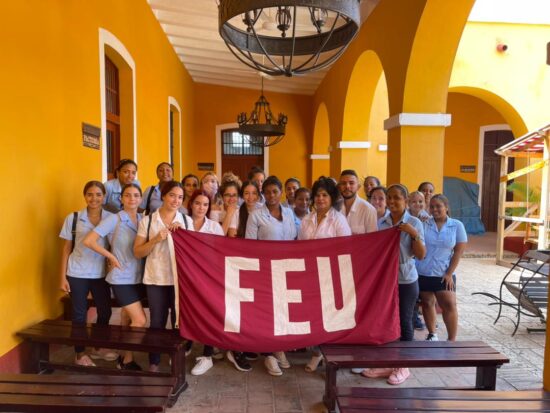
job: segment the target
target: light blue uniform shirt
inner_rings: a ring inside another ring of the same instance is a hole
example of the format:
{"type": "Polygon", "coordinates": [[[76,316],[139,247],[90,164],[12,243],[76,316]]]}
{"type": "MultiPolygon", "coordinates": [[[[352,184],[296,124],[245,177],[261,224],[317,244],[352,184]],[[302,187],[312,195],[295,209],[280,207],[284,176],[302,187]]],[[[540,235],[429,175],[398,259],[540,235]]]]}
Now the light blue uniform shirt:
{"type": "MultiPolygon", "coordinates": [[[[94,229],[94,225],[89,221],[86,207],[78,213],[78,219],[76,227],[75,242],[74,248],[68,259],[67,273],[66,275],[77,278],[94,279],[104,278],[105,258],[101,255],[83,245],[82,240],[88,233],[94,229]]],[[[61,231],[59,237],[72,242],[73,212],[66,217],[61,231]]],[[[97,243],[106,248],[106,239],[100,238],[97,243]]],[[[101,217],[104,219],[113,214],[103,210],[101,217]]]]}
{"type": "MultiPolygon", "coordinates": [[[[398,280],[399,284],[410,284],[417,281],[418,275],[415,265],[415,261],[412,248],[412,240],[409,234],[401,231],[400,238],[399,265],[399,275],[398,280]]],[[[407,223],[413,226],[418,231],[418,238],[416,242],[424,242],[424,233],[423,226],[420,220],[410,215],[408,211],[405,211],[401,219],[396,225],[403,223],[407,223]]],[[[393,227],[392,219],[390,214],[379,221],[379,230],[387,229],[393,227]]]]}
{"type": "MultiPolygon", "coordinates": [[[[114,254],[123,268],[114,268],[107,274],[106,281],[111,284],[120,285],[130,285],[142,283],[142,260],[135,257],[133,251],[134,240],[137,234],[137,227],[132,221],[125,211],[121,211],[117,214],[112,214],[102,220],[94,230],[100,237],[108,237],[111,247],[111,252],[114,254]]],[[[141,214],[137,214],[138,225],[141,218],[141,214]]]]}
{"type": "Polygon", "coordinates": [[[145,210],[147,206],[147,200],[149,196],[149,193],[153,190],[149,204],[149,213],[151,214],[157,210],[162,204],[161,193],[158,183],[156,186],[151,186],[147,188],[143,194],[142,201],[140,208],[145,210]]]}
{"type": "Polygon", "coordinates": [[[449,217],[439,231],[434,219],[430,218],[424,223],[425,241],[427,253],[425,259],[416,261],[416,267],[419,274],[425,276],[443,277],[448,269],[456,244],[467,242],[467,235],[463,223],[458,220],[449,217]]]}
{"type": "MultiPolygon", "coordinates": [[[[108,211],[116,214],[122,209],[121,198],[122,187],[117,177],[104,183],[106,194],[104,198],[103,204],[103,208],[108,211]]],[[[139,186],[140,184],[138,180],[134,180],[133,183],[139,186]]]]}
{"type": "Polygon", "coordinates": [[[272,216],[268,209],[264,204],[262,207],[251,212],[248,218],[247,222],[245,238],[249,239],[266,240],[294,240],[297,236],[297,225],[295,216],[292,210],[281,206],[282,222],[272,216]]]}

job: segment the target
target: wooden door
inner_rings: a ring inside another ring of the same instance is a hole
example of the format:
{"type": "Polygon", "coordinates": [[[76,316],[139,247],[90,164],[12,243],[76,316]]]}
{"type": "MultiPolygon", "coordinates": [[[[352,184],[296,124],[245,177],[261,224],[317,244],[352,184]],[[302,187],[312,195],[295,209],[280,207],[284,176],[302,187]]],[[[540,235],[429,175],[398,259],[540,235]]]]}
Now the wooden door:
{"type": "Polygon", "coordinates": [[[236,129],[232,129],[222,131],[222,163],[221,167],[222,173],[230,171],[239,176],[243,182],[247,178],[247,174],[253,166],[260,166],[263,170],[264,160],[264,154],[263,147],[254,146],[249,143],[243,135],[239,134],[236,129]]]}
{"type": "Polygon", "coordinates": [[[120,161],[120,144],[121,140],[120,133],[120,116],[119,93],[119,76],[118,69],[114,63],[105,55],[105,75],[106,117],[107,121],[106,126],[107,129],[106,134],[107,169],[108,180],[115,178],[115,171],[120,161]]]}
{"type": "MultiPolygon", "coordinates": [[[[501,157],[493,151],[514,139],[512,132],[507,130],[501,130],[499,131],[491,131],[485,132],[484,139],[483,167],[482,188],[481,219],[487,232],[496,232],[497,229],[498,215],[499,186],[501,157]]],[[[509,158],[508,172],[512,172],[514,168],[513,158],[509,158]]],[[[511,194],[507,194],[507,200],[511,200],[511,194]]]]}

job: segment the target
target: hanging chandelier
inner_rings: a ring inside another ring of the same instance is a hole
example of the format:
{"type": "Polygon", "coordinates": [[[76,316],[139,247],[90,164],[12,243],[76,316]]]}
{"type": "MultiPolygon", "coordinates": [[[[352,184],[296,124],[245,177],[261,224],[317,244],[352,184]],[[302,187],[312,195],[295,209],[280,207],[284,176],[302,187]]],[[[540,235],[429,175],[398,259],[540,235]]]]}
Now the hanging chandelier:
{"type": "Polygon", "coordinates": [[[287,76],[300,75],[327,67],[339,58],[358,32],[360,23],[360,0],[219,0],[219,32],[229,49],[241,62],[254,69],[273,76],[283,75],[287,76]]]}
{"type": "Polygon", "coordinates": [[[238,129],[239,133],[245,136],[251,145],[265,147],[274,145],[278,143],[284,138],[286,126],[288,119],[283,113],[279,113],[276,121],[270,109],[270,105],[264,95],[263,88],[263,78],[262,76],[261,89],[261,95],[255,105],[249,116],[245,112],[241,112],[237,117],[237,121],[239,125],[238,129]]]}

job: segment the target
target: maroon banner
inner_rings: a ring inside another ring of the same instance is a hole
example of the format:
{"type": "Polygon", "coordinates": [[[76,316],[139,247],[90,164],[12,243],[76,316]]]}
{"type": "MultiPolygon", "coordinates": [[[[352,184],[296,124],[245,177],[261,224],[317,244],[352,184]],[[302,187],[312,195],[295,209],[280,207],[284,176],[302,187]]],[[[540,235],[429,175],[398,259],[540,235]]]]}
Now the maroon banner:
{"type": "Polygon", "coordinates": [[[396,228],[368,234],[307,241],[261,241],[230,238],[182,230],[176,231],[173,235],[178,274],[180,317],[180,336],[224,349],[259,352],[281,351],[328,343],[365,344],[379,344],[396,340],[400,336],[397,280],[399,245],[399,232],[396,228]]]}

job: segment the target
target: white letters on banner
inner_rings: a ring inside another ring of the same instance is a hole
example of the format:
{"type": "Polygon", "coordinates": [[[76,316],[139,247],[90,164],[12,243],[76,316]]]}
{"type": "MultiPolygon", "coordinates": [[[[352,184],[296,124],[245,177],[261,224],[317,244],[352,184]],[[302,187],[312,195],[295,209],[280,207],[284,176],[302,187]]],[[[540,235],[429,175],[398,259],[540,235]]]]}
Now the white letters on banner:
{"type": "MultiPolygon", "coordinates": [[[[355,315],[356,309],[356,292],[353,274],[351,255],[339,255],[338,259],[340,278],[343,300],[343,305],[341,309],[336,308],[330,261],[329,257],[317,257],[318,277],[321,294],[322,315],[324,329],[328,332],[332,332],[353,329],[356,325],[355,315]]],[[[311,334],[310,321],[290,322],[289,303],[302,303],[302,292],[298,290],[288,290],[286,276],[287,272],[305,272],[305,259],[286,259],[282,260],[271,260],[272,291],[273,295],[274,336],[311,334]]],[[[240,288],[240,271],[259,271],[259,259],[236,257],[225,257],[225,314],[224,331],[240,333],[241,315],[241,302],[254,302],[254,291],[250,288],[240,288]]]]}

